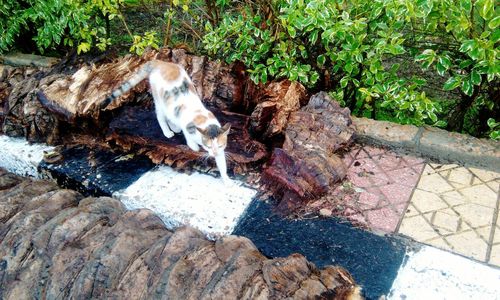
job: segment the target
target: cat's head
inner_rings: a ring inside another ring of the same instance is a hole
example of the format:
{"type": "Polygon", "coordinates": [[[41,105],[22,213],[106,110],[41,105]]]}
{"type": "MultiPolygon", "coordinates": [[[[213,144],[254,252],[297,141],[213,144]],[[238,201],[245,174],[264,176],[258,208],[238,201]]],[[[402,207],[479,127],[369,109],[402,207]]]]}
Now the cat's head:
{"type": "Polygon", "coordinates": [[[201,133],[202,141],[201,146],[208,152],[210,156],[214,157],[220,154],[222,154],[227,144],[227,139],[231,124],[227,123],[222,127],[217,126],[212,124],[208,126],[204,129],[198,128],[196,129],[201,133]]]}

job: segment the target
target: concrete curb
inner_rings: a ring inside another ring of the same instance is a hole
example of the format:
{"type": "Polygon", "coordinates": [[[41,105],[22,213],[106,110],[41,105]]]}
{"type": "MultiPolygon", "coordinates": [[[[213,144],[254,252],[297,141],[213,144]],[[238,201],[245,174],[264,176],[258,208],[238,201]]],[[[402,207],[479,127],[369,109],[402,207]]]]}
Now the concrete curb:
{"type": "Polygon", "coordinates": [[[451,132],[430,126],[418,127],[411,125],[402,125],[386,121],[380,121],[364,118],[352,117],[356,130],[355,138],[361,142],[402,149],[443,162],[456,163],[474,166],[496,171],[500,170],[500,142],[484,139],[479,139],[468,135],[451,132]]]}
{"type": "Polygon", "coordinates": [[[42,67],[47,68],[53,66],[61,60],[59,58],[42,56],[30,54],[19,53],[15,52],[16,53],[11,53],[0,56],[0,62],[6,65],[17,66],[31,66],[42,67]]]}

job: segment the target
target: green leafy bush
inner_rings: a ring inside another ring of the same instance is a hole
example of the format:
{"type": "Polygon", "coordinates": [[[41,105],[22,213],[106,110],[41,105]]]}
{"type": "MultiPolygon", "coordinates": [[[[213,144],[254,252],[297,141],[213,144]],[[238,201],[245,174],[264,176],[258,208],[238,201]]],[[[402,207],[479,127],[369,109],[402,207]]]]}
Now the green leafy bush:
{"type": "Polygon", "coordinates": [[[218,27],[214,28],[208,23],[206,29],[208,33],[205,37],[205,49],[210,53],[225,57],[227,61],[241,60],[246,64],[254,82],[265,82],[270,78],[287,78],[298,81],[312,88],[331,88],[334,95],[349,107],[355,114],[394,120],[404,123],[422,124],[424,122],[440,125],[436,120],[441,107],[416,88],[425,81],[418,78],[410,79],[400,78],[397,72],[400,65],[389,66],[383,63],[388,59],[405,53],[403,31],[407,25],[404,12],[405,7],[402,1],[377,0],[373,1],[311,1],[290,0],[286,1],[274,1],[252,8],[247,8],[242,15],[225,15],[218,27]]]}
{"type": "Polygon", "coordinates": [[[499,13],[492,0],[377,0],[329,1],[276,0],[267,2],[257,1],[238,8],[238,13],[227,11],[216,26],[207,22],[203,46],[210,54],[219,56],[229,62],[237,60],[244,62],[255,82],[264,82],[276,78],[286,78],[299,81],[312,89],[327,89],[356,114],[418,125],[426,123],[461,131],[466,118],[474,119],[474,111],[481,111],[482,118],[486,118],[499,108],[498,94],[488,92],[488,85],[498,85],[499,74],[498,49],[500,33],[498,26],[500,22],[499,13]],[[444,76],[443,92],[459,89],[462,97],[455,103],[448,103],[449,99],[432,99],[423,92],[427,80],[413,76],[401,76],[400,64],[394,63],[397,59],[412,60],[425,70],[426,79],[444,76]],[[451,107],[451,111],[444,111],[442,107],[451,107]]]}
{"type": "Polygon", "coordinates": [[[442,88],[446,91],[457,89],[460,93],[461,99],[450,113],[449,120],[451,130],[462,131],[465,122],[469,122],[469,128],[464,129],[471,129],[471,118],[484,123],[494,111],[500,109],[500,100],[498,94],[489,93],[490,85],[497,85],[500,78],[499,50],[500,40],[500,9],[494,7],[494,0],[454,0],[427,0],[423,1],[408,1],[407,8],[413,25],[411,45],[422,52],[415,58],[426,68],[432,68],[438,75],[448,78],[442,88]],[[469,121],[465,116],[469,113],[469,121]]]}
{"type": "Polygon", "coordinates": [[[94,45],[101,50],[105,49],[110,43],[106,29],[106,22],[118,15],[118,7],[122,0],[95,0],[91,1],[79,0],[50,0],[46,1],[30,0],[23,1],[13,0],[4,0],[0,5],[0,51],[7,51],[23,38],[28,37],[33,39],[40,52],[62,46],[77,47],[78,52],[86,52],[94,45]]]}
{"type": "Polygon", "coordinates": [[[489,118],[487,122],[488,127],[490,128],[489,137],[494,140],[500,140],[500,122],[496,122],[493,118],[489,118]]]}

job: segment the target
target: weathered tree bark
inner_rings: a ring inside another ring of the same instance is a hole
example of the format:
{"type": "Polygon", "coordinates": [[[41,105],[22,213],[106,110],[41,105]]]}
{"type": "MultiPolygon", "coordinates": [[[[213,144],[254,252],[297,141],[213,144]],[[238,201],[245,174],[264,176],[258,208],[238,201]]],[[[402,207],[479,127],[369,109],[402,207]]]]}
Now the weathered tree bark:
{"type": "Polygon", "coordinates": [[[44,141],[53,139],[57,121],[48,111],[43,108],[38,101],[36,95],[36,91],[40,83],[54,81],[58,76],[50,76],[40,80],[42,71],[32,68],[12,68],[8,67],[3,70],[0,83],[0,131],[11,136],[20,136],[25,137],[31,141],[44,141]]]}
{"type": "Polygon", "coordinates": [[[351,125],[350,112],[347,108],[343,109],[324,92],[320,92],[312,97],[307,105],[298,111],[290,113],[285,133],[285,140],[283,148],[275,148],[269,162],[262,175],[263,183],[274,192],[275,196],[281,200],[279,206],[292,210],[304,201],[318,198],[326,194],[331,186],[345,177],[347,169],[341,159],[334,154],[338,149],[348,146],[352,141],[353,129],[351,125]]]}
{"type": "Polygon", "coordinates": [[[306,299],[361,299],[360,289],[348,272],[340,267],[328,266],[320,270],[298,253],[285,258],[266,259],[249,240],[243,237],[228,236],[214,242],[206,240],[201,232],[190,227],[182,227],[173,232],[167,230],[159,218],[146,209],[127,211],[119,201],[111,198],[83,198],[78,192],[57,189],[53,183],[19,178],[0,169],[0,299],[13,299],[103,298],[124,299],[279,299],[283,298],[306,299]]]}
{"type": "Polygon", "coordinates": [[[277,82],[273,82],[266,86],[259,86],[258,91],[254,91],[254,99],[252,100],[256,105],[251,116],[251,126],[256,135],[265,140],[282,133],[287,124],[290,113],[296,111],[307,102],[307,95],[306,90],[299,82],[291,82],[288,80],[277,82]]]}

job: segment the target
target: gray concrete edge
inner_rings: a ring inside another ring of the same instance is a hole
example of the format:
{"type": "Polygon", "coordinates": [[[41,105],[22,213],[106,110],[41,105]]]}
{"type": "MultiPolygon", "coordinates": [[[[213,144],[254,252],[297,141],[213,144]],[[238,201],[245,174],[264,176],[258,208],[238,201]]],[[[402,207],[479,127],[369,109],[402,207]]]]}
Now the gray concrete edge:
{"type": "Polygon", "coordinates": [[[401,150],[434,160],[441,163],[453,163],[486,169],[499,172],[500,168],[500,142],[486,139],[480,139],[467,135],[448,131],[437,128],[427,126],[419,127],[412,125],[403,125],[386,121],[380,121],[364,118],[360,118],[352,116],[353,124],[356,130],[354,137],[357,142],[389,147],[396,150],[401,150]]]}

